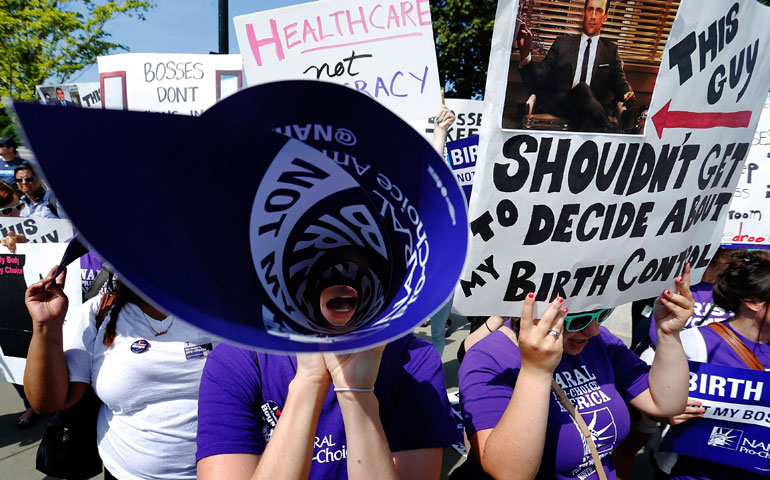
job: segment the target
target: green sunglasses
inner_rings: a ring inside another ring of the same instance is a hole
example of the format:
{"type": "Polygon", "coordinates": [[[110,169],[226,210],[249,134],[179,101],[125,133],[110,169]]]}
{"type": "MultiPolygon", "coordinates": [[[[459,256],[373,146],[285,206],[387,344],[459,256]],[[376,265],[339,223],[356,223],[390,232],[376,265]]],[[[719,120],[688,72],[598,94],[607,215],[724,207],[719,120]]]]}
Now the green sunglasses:
{"type": "Polygon", "coordinates": [[[610,315],[615,308],[605,308],[596,310],[567,315],[565,319],[565,329],[569,332],[577,332],[586,328],[595,320],[598,325],[602,324],[610,315]]]}

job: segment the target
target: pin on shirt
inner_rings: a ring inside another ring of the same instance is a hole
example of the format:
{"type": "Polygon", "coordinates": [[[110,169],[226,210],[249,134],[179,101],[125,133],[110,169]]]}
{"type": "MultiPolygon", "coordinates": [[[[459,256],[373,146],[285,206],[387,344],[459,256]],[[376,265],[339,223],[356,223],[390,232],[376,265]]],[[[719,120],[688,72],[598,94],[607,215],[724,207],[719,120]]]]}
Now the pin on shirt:
{"type": "Polygon", "coordinates": [[[213,344],[211,340],[207,338],[199,338],[198,340],[185,342],[184,350],[187,361],[188,360],[199,358],[204,358],[213,350],[213,344]]]}
{"type": "Polygon", "coordinates": [[[141,339],[134,342],[131,346],[131,352],[138,354],[142,353],[148,350],[151,344],[145,339],[141,339]]]}

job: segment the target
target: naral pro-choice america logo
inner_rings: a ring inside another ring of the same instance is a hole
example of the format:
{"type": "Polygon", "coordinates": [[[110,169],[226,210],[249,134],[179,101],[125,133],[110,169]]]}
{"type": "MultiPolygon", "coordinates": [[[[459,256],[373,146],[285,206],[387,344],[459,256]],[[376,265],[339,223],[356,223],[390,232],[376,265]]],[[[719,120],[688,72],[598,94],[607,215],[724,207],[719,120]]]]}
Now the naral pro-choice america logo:
{"type": "Polygon", "coordinates": [[[714,446],[733,450],[737,450],[738,447],[743,436],[743,431],[736,429],[716,426],[713,428],[707,443],[710,446],[714,446]]]}

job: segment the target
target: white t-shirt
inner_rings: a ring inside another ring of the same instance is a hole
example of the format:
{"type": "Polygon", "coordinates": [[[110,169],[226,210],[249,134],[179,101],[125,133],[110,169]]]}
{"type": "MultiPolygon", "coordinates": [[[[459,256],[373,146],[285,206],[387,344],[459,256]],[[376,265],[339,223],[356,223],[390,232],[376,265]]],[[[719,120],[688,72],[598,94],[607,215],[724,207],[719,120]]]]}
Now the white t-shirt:
{"type": "Polygon", "coordinates": [[[78,320],[64,323],[64,347],[70,382],[90,383],[103,403],[97,419],[97,443],[105,468],[121,480],[172,479],[196,479],[195,459],[197,420],[197,399],[202,369],[212,342],[206,333],[176,318],[168,333],[157,337],[150,326],[160,333],[172,323],[172,315],[161,322],[145,316],[136,304],[127,303],[120,312],[116,326],[116,337],[111,348],[104,347],[103,340],[109,316],[96,332],[95,317],[101,297],[96,297],[83,305],[78,320]],[[142,349],[139,340],[150,344],[142,349]]]}

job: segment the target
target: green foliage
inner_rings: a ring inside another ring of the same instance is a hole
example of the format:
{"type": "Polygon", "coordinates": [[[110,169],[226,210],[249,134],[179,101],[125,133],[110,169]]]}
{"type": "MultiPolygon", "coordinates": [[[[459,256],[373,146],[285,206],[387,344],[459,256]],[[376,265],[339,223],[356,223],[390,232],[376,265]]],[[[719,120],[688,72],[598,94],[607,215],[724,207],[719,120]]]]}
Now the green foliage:
{"type": "Polygon", "coordinates": [[[109,41],[110,35],[104,27],[111,20],[122,15],[144,19],[143,13],[153,6],[151,0],[34,0],[0,0],[0,94],[28,100],[35,98],[35,87],[52,77],[59,83],[64,83],[76,73],[96,61],[96,57],[120,50],[129,50],[126,46],[109,41]]]}
{"type": "Polygon", "coordinates": [[[459,98],[482,98],[485,86],[497,0],[432,0],[431,6],[434,34],[436,39],[439,71],[448,96],[459,98]]]}

